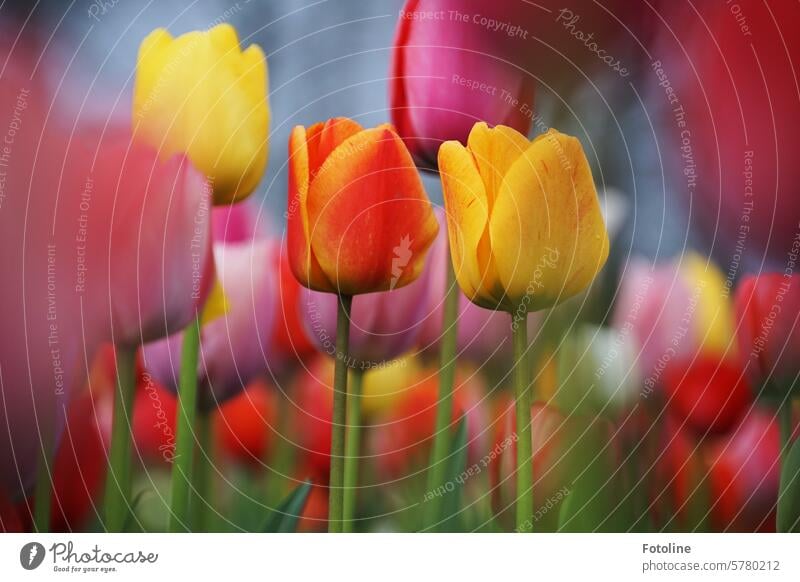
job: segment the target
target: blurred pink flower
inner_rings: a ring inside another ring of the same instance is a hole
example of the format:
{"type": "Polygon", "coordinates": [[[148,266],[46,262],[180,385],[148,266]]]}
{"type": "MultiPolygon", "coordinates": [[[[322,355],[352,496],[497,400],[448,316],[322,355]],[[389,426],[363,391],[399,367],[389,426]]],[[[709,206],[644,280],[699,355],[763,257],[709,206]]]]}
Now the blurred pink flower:
{"type": "MultiPolygon", "coordinates": [[[[228,310],[226,314],[204,324],[202,328],[198,372],[201,406],[210,409],[244,389],[253,379],[270,372],[268,357],[270,352],[277,304],[273,255],[277,252],[277,243],[271,239],[259,239],[251,242],[239,243],[218,243],[214,245],[214,254],[218,276],[226,297],[228,310]]],[[[174,390],[178,386],[182,339],[184,334],[180,333],[144,346],[143,357],[144,365],[160,383],[174,390]]]]}

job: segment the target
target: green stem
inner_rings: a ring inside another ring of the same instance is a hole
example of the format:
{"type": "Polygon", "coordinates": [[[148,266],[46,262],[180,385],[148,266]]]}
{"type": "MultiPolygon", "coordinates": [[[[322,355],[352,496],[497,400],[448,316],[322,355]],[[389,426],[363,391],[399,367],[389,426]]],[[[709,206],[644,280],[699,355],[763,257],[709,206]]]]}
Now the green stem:
{"type": "MultiPolygon", "coordinates": [[[[447,260],[447,290],[445,298],[443,317],[443,335],[441,340],[440,357],[439,388],[436,412],[436,423],[434,441],[431,454],[430,467],[428,474],[427,491],[434,492],[445,480],[446,460],[450,447],[450,425],[452,418],[452,406],[455,378],[457,343],[457,324],[459,300],[459,291],[452,263],[447,260]]],[[[428,502],[431,507],[423,514],[427,517],[426,526],[430,527],[439,522],[445,517],[441,515],[441,496],[433,495],[428,502]]]]}
{"type": "Polygon", "coordinates": [[[194,448],[194,427],[197,408],[197,369],[200,334],[200,323],[198,318],[184,330],[179,381],[175,457],[173,461],[171,483],[171,503],[169,525],[169,532],[178,532],[186,530],[189,522],[190,496],[194,448]]]}
{"type": "Polygon", "coordinates": [[[114,401],[111,442],[109,457],[109,471],[106,479],[105,498],[105,527],[108,532],[121,532],[125,526],[129,510],[131,487],[131,459],[132,439],[131,422],[135,385],[135,366],[136,348],[116,346],[117,390],[114,401]]]}
{"type": "Polygon", "coordinates": [[[343,532],[348,533],[353,532],[353,519],[355,514],[356,494],[358,483],[358,473],[361,442],[361,400],[364,371],[357,366],[353,372],[347,395],[346,414],[347,423],[345,445],[343,507],[343,532]]]}
{"type": "Polygon", "coordinates": [[[515,362],[514,366],[515,403],[517,442],[517,463],[516,486],[517,495],[516,506],[516,523],[518,532],[531,531],[533,523],[533,485],[532,462],[531,409],[530,371],[527,364],[528,360],[527,355],[528,344],[527,335],[527,312],[517,321],[518,315],[512,313],[512,321],[514,357],[515,362]]]}
{"type": "Polygon", "coordinates": [[[787,397],[779,407],[778,415],[779,415],[781,446],[781,453],[780,451],[782,467],[785,462],[785,460],[791,446],[792,426],[792,403],[791,399],[787,397]]]}
{"type": "Polygon", "coordinates": [[[209,532],[211,514],[210,509],[213,483],[212,485],[213,474],[212,470],[213,448],[211,413],[199,411],[197,421],[198,443],[196,464],[194,468],[194,482],[195,486],[193,500],[191,504],[193,521],[192,531],[209,532]]]}
{"type": "Polygon", "coordinates": [[[349,349],[350,314],[352,303],[352,296],[340,295],[338,299],[336,342],[336,356],[334,374],[334,384],[330,474],[329,483],[329,532],[343,532],[343,503],[345,436],[346,422],[346,407],[349,349]]]}
{"type": "Polygon", "coordinates": [[[43,427],[40,433],[41,442],[39,449],[34,498],[34,530],[39,533],[48,533],[50,529],[52,485],[51,465],[53,446],[52,435],[43,427]]]}

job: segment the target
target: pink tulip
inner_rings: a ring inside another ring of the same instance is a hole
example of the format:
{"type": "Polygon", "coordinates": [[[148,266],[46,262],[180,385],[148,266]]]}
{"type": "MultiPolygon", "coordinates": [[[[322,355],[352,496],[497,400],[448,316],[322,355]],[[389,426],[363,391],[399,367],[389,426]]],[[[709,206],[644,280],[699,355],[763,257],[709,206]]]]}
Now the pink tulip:
{"type": "Polygon", "coordinates": [[[266,219],[251,197],[237,204],[217,206],[212,209],[212,222],[213,240],[216,242],[233,243],[250,242],[259,237],[259,233],[267,230],[262,223],[266,219]]]}
{"type": "MultiPolygon", "coordinates": [[[[419,165],[435,169],[438,147],[445,140],[458,139],[465,143],[470,130],[476,121],[508,125],[526,134],[531,125],[535,80],[525,66],[532,49],[531,40],[494,31],[485,25],[471,22],[472,12],[467,12],[463,3],[452,0],[409,0],[401,11],[393,50],[390,94],[393,123],[419,165]],[[468,16],[467,22],[451,19],[452,11],[463,10],[468,16]]],[[[520,2],[505,0],[498,0],[480,5],[480,12],[485,18],[516,25],[522,33],[531,27],[531,14],[538,12],[520,2]]]]}
{"type": "MultiPolygon", "coordinates": [[[[480,364],[488,360],[511,354],[511,320],[507,313],[482,308],[469,301],[459,289],[459,311],[457,321],[457,354],[459,358],[466,358],[480,364]]],[[[451,259],[448,245],[447,232],[443,209],[437,208],[435,212],[440,224],[439,234],[431,248],[425,269],[429,280],[427,298],[427,311],[419,341],[420,349],[425,349],[438,346],[444,333],[443,326],[444,301],[446,293],[447,265],[451,259]]],[[[537,316],[529,316],[529,335],[535,331],[537,316]]]]}
{"type": "Polygon", "coordinates": [[[50,95],[33,74],[35,59],[26,57],[34,54],[23,37],[12,53],[5,43],[12,39],[3,26],[0,36],[0,90],[0,227],[0,268],[4,276],[0,289],[0,321],[2,325],[0,344],[0,418],[4,427],[0,432],[0,489],[16,500],[25,494],[33,483],[42,442],[55,448],[65,422],[65,411],[71,394],[83,384],[85,358],[90,359],[100,336],[94,311],[97,296],[76,291],[78,271],[76,236],[80,192],[69,187],[69,180],[62,174],[69,140],[51,124],[46,124],[50,95]]]}
{"type": "Polygon", "coordinates": [[[800,180],[800,113],[795,65],[800,59],[800,5],[795,2],[766,3],[759,0],[744,0],[735,2],[680,3],[664,1],[658,10],[665,21],[659,25],[655,44],[649,50],[653,60],[649,65],[652,83],[647,109],[662,111],[658,139],[666,167],[669,187],[683,197],[697,234],[719,260],[731,278],[745,271],[760,272],[766,268],[784,269],[800,228],[800,197],[796,188],[800,180]],[[675,92],[678,102],[668,102],[667,87],[675,92]]]}
{"type": "Polygon", "coordinates": [[[663,382],[666,369],[672,363],[692,358],[701,352],[723,358],[735,358],[736,346],[733,340],[733,307],[724,292],[724,285],[721,273],[703,257],[690,253],[667,264],[653,266],[642,259],[634,259],[628,263],[622,276],[612,323],[623,337],[633,339],[641,370],[645,375],[644,391],[648,394],[663,382]]]}
{"type": "MultiPolygon", "coordinates": [[[[215,243],[214,250],[217,273],[226,297],[228,310],[226,314],[205,324],[202,328],[198,369],[201,405],[207,409],[214,407],[243,389],[254,379],[269,372],[268,356],[270,352],[277,302],[275,290],[274,255],[277,250],[277,244],[271,239],[259,239],[251,242],[239,243],[215,243]]],[[[178,385],[182,337],[183,333],[144,346],[143,359],[146,367],[158,381],[174,390],[178,385]]]]}
{"type": "Polygon", "coordinates": [[[106,293],[111,324],[111,340],[118,345],[136,345],[158,339],[181,330],[191,323],[202,308],[213,281],[213,257],[211,251],[210,197],[205,179],[184,156],[175,156],[164,162],[159,161],[156,151],[147,146],[132,142],[127,134],[100,140],[92,154],[97,160],[86,176],[84,193],[88,193],[87,244],[104,246],[100,273],[87,273],[107,284],[106,293]]]}
{"type": "Polygon", "coordinates": [[[737,333],[742,356],[748,367],[756,386],[762,386],[766,383],[778,389],[778,393],[782,396],[797,383],[800,370],[800,275],[787,276],[776,273],[768,273],[754,277],[750,276],[743,279],[738,286],[735,300],[739,323],[737,333]]]}

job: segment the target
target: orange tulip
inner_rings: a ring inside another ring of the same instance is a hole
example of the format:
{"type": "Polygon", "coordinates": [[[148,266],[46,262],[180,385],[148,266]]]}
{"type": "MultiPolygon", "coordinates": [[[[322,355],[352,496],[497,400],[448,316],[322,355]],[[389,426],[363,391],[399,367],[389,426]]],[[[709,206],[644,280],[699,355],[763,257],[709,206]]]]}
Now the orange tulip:
{"type": "Polygon", "coordinates": [[[288,249],[292,271],[302,285],[315,290],[350,295],[383,291],[401,287],[415,280],[422,270],[426,253],[438,233],[438,225],[417,170],[405,145],[389,124],[366,130],[350,119],[336,118],[307,128],[298,125],[292,132],[289,143],[288,249]]]}

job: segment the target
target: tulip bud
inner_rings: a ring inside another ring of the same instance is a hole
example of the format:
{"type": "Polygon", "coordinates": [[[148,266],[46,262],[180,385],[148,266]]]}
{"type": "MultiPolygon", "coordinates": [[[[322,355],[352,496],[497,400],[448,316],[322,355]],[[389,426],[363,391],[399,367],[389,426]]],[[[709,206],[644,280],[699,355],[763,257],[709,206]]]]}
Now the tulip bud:
{"type": "Polygon", "coordinates": [[[162,158],[166,159],[179,152],[186,152],[194,165],[207,175],[213,186],[215,204],[228,204],[245,198],[257,187],[265,168],[268,155],[268,130],[270,115],[267,99],[267,69],[265,57],[260,47],[252,45],[242,52],[236,30],[228,24],[221,24],[206,31],[194,31],[174,38],[164,29],[157,29],[145,38],[139,50],[133,105],[133,126],[137,137],[157,148],[162,158]]]}

